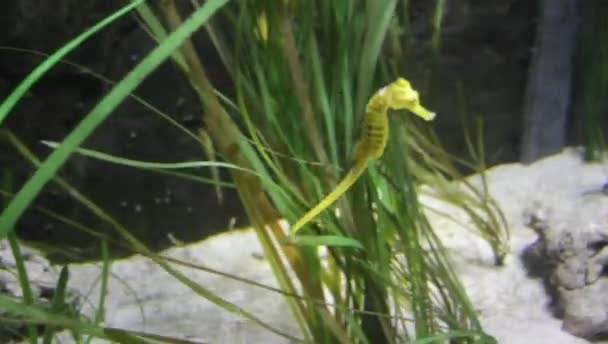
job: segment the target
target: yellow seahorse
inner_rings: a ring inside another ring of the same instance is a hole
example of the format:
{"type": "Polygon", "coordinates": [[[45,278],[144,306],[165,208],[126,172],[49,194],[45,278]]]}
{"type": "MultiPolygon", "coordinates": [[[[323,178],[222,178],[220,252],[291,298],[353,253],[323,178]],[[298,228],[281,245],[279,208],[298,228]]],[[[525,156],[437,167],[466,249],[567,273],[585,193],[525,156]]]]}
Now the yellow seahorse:
{"type": "Polygon", "coordinates": [[[386,146],[389,135],[389,129],[387,113],[389,109],[399,110],[406,109],[428,121],[435,117],[435,113],[429,111],[420,104],[418,92],[414,90],[405,78],[398,79],[375,93],[367,103],[364,124],[362,131],[362,136],[356,147],[354,165],[334,190],[330,193],[298,220],[291,228],[291,235],[293,239],[296,233],[305,225],[330,206],[347,191],[362,174],[370,160],[381,158],[386,146]]]}

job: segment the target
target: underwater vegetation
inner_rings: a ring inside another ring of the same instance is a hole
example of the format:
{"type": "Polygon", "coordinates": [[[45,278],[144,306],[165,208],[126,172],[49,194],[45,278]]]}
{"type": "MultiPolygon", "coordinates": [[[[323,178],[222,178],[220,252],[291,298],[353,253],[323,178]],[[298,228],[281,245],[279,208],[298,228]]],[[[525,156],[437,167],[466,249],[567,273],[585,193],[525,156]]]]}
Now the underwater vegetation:
{"type": "MultiPolygon", "coordinates": [[[[477,96],[449,77],[441,62],[445,30],[455,29],[444,18],[451,9],[447,1],[426,2],[401,0],[354,1],[154,1],[132,0],[43,59],[0,104],[0,123],[3,142],[35,169],[22,186],[13,177],[11,168],[4,168],[3,209],[0,218],[0,237],[9,241],[23,298],[0,295],[1,318],[25,326],[24,335],[33,344],[41,334],[50,343],[56,330],[67,329],[78,343],[100,338],[122,343],[147,342],[175,342],[181,340],[104,327],[104,293],[109,287],[114,247],[147,257],[186,287],[224,311],[238,315],[287,341],[314,343],[425,343],[430,342],[491,343],[495,340],[486,334],[429,220],[420,195],[439,199],[464,211],[471,220],[470,230],[484,239],[494,252],[495,264],[501,266],[509,249],[509,232],[503,214],[489,194],[484,174],[487,164],[485,123],[469,109],[477,96]],[[165,258],[144,242],[140,231],[100,204],[95,194],[88,194],[74,185],[63,168],[76,156],[117,169],[128,169],[191,183],[194,189],[207,184],[220,202],[226,193],[235,192],[278,283],[277,295],[284,298],[299,330],[293,334],[216,295],[211,287],[199,284],[180,268],[189,264],[165,258]],[[99,75],[108,90],[64,138],[39,138],[50,151],[47,157],[38,156],[6,123],[34,87],[103,30],[130,16],[149,36],[152,47],[147,54],[129,62],[134,65],[116,82],[99,75]],[[91,320],[73,311],[63,292],[68,279],[67,268],[57,282],[57,297],[41,305],[22,260],[17,232],[20,221],[34,210],[92,237],[102,262],[101,289],[97,302],[98,312],[91,320]],[[129,98],[139,103],[200,150],[200,157],[185,160],[177,151],[171,161],[154,161],[150,157],[124,156],[89,145],[89,140],[129,98]],[[199,128],[190,128],[154,106],[155,101],[138,96],[144,81],[164,66],[185,81],[199,128]],[[48,184],[58,188],[96,220],[94,226],[37,205],[36,200],[48,184]],[[441,131],[442,120],[461,121],[457,130],[441,131]],[[474,185],[464,177],[470,171],[481,174],[481,185],[474,185]],[[456,150],[448,143],[462,141],[456,150]]],[[[587,141],[591,157],[605,146],[596,130],[587,141]]],[[[588,110],[592,119],[588,131],[602,121],[601,112],[588,110]]],[[[596,92],[584,104],[602,101],[596,92]]],[[[601,71],[602,63],[592,65],[601,71]]]]}

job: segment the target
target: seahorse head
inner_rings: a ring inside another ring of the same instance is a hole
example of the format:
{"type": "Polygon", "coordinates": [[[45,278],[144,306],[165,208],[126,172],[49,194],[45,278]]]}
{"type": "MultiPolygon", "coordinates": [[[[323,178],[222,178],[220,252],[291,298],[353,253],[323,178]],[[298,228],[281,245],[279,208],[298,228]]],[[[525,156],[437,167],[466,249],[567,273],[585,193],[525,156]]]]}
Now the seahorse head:
{"type": "Polygon", "coordinates": [[[420,104],[418,92],[412,88],[409,82],[403,78],[399,78],[383,90],[383,96],[386,97],[388,107],[397,110],[406,109],[428,121],[432,120],[435,116],[435,113],[429,111],[420,104]]]}

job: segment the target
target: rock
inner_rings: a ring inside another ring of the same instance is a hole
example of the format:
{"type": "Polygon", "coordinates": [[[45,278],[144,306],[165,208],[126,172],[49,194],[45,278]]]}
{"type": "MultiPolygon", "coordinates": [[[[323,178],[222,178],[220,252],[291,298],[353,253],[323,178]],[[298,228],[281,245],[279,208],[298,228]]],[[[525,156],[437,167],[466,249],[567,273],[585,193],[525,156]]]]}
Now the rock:
{"type": "Polygon", "coordinates": [[[606,297],[608,292],[608,278],[603,277],[592,283],[580,288],[570,289],[559,287],[559,298],[561,306],[564,310],[563,321],[563,329],[577,336],[585,338],[593,339],[599,336],[604,335],[608,332],[608,298],[606,297]]]}
{"type": "Polygon", "coordinates": [[[576,49],[576,33],[579,16],[577,12],[577,6],[578,0],[541,0],[540,5],[540,18],[538,22],[535,47],[527,81],[525,102],[523,111],[524,127],[521,157],[522,162],[531,162],[557,152],[563,148],[566,143],[567,130],[566,126],[570,107],[570,96],[572,88],[573,62],[576,49]]]}
{"type": "Polygon", "coordinates": [[[544,273],[545,282],[554,295],[557,314],[563,316],[563,328],[572,334],[585,338],[595,338],[608,332],[608,197],[600,193],[582,193],[579,198],[571,200],[572,205],[568,212],[556,212],[537,204],[527,211],[530,227],[539,233],[539,239],[531,249],[537,260],[544,260],[548,270],[544,273]]]}

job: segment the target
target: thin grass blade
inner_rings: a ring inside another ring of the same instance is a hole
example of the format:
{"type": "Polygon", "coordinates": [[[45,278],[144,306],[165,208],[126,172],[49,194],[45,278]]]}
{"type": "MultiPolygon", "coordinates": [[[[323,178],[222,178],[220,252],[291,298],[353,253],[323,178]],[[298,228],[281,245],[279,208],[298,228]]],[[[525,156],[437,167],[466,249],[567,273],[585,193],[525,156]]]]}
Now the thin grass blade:
{"type": "Polygon", "coordinates": [[[122,16],[128,13],[146,0],[135,0],[104,19],[85,32],[75,38],[52,55],[41,64],[24,79],[17,87],[4,101],[0,106],[0,125],[21,98],[22,99],[29,89],[43,76],[61,60],[65,56],[93,35],[122,16]]]}

